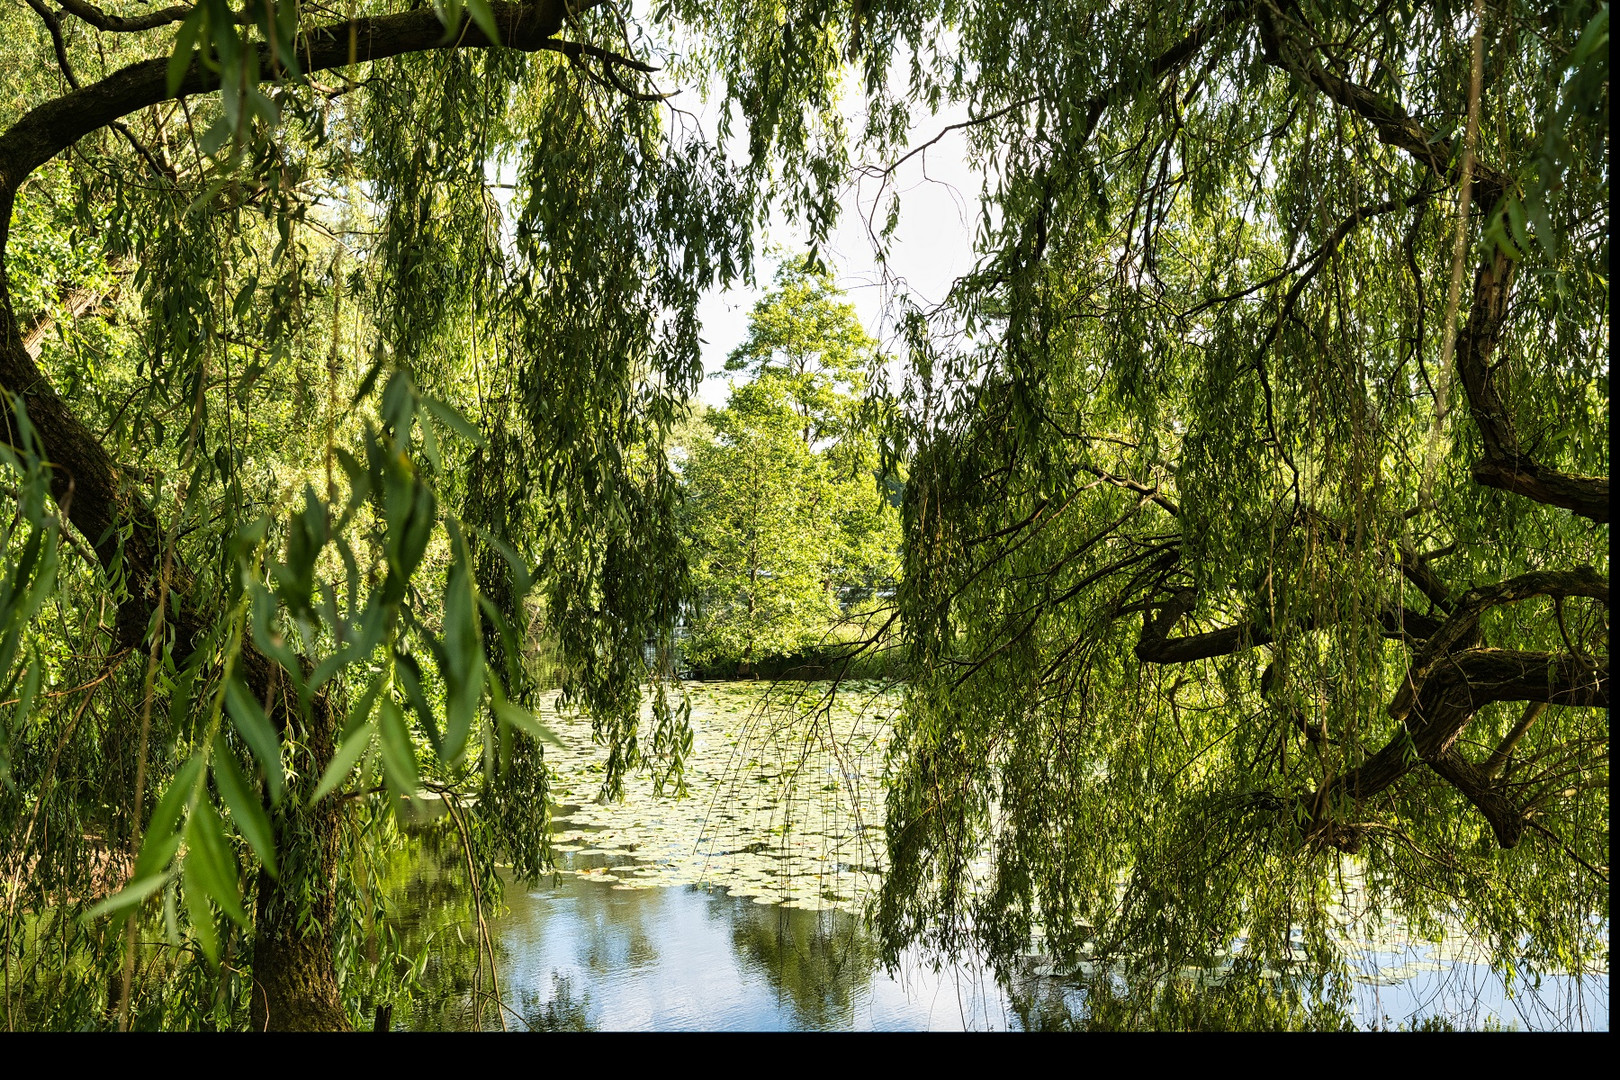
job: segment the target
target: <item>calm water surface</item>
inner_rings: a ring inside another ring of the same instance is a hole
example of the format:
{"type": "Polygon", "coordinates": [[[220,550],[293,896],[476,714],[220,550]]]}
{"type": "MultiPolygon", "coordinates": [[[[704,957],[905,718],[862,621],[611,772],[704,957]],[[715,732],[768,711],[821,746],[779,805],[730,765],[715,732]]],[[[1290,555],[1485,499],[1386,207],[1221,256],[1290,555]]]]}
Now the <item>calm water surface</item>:
{"type": "MultiPolygon", "coordinates": [[[[877,691],[850,695],[812,731],[796,721],[791,699],[763,700],[759,688],[693,687],[694,750],[686,767],[691,799],[657,799],[643,777],[627,782],[624,803],[594,801],[603,752],[590,741],[588,723],[567,717],[547,716],[564,745],[547,751],[561,801],[554,830],[559,872],[531,888],[512,882],[490,924],[508,1027],[622,1030],[1002,1030],[1033,1027],[1083,1007],[1083,995],[1057,978],[1031,976],[1009,990],[976,962],[936,963],[920,953],[907,954],[898,971],[886,971],[858,913],[880,875],[878,776],[895,698],[877,691]]],[[[1438,1015],[1462,1027],[1501,1025],[1524,1029],[1608,1029],[1608,977],[1551,978],[1509,997],[1500,979],[1454,946],[1447,949],[1390,932],[1360,953],[1355,1016],[1364,1027],[1391,1027],[1438,1015]]],[[[475,1020],[470,978],[474,935],[462,877],[440,868],[454,861],[425,849],[411,872],[404,924],[434,929],[424,996],[406,1026],[434,1028],[500,1027],[492,1005],[475,1020]]]]}
{"type": "Polygon", "coordinates": [[[694,885],[622,891],[597,882],[567,880],[532,891],[508,890],[508,913],[498,920],[503,987],[556,996],[560,984],[582,1005],[591,1026],[608,1030],[955,1030],[1017,1027],[1018,1021],[990,974],[966,965],[935,970],[914,960],[895,975],[885,972],[857,919],[840,911],[806,911],[729,896],[721,889],[694,885]]]}

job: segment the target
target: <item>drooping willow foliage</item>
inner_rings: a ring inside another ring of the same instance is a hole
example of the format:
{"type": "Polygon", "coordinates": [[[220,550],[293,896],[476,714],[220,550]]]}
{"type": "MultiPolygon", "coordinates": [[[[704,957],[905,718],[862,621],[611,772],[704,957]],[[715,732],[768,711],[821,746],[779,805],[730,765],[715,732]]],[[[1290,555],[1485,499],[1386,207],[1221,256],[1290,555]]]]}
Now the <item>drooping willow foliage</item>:
{"type": "Polygon", "coordinates": [[[912,316],[913,367],[896,447],[911,453],[902,616],[917,668],[896,754],[881,928],[890,951],[919,938],[954,948],[975,941],[1006,965],[1034,946],[1055,958],[1112,957],[1142,986],[1186,964],[1216,966],[1240,938],[1238,974],[1290,968],[1302,948],[1318,978],[1339,968],[1338,902],[1366,888],[1371,908],[1429,934],[1479,934],[1504,972],[1606,970],[1608,951],[1608,117],[1606,5],[1259,3],[1050,7],[964,14],[959,30],[969,151],[996,177],[983,261],[942,306],[912,316]]]}
{"type": "Polygon", "coordinates": [[[896,741],[881,929],[886,946],[981,944],[1006,967],[1027,949],[1126,956],[1144,978],[1231,949],[1259,973],[1301,927],[1314,972],[1334,971],[1330,913],[1346,879],[1425,930],[1458,920],[1493,943],[1500,966],[1532,972],[1607,964],[1608,7],[1594,4],[1149,0],[1123,5],[854,2],[653,4],[254,0],[169,6],[27,0],[0,11],[0,373],[11,518],[0,580],[0,845],[8,1026],[349,1027],[401,992],[378,950],[374,890],[397,804],[438,793],[486,887],[498,850],[524,874],[544,865],[545,773],[534,718],[537,636],[556,641],[565,695],[595,716],[614,777],[647,763],[679,785],[682,712],[656,678],[652,727],[637,725],[649,644],[666,651],[686,588],[666,441],[699,374],[698,296],[750,273],[755,226],[777,212],[824,236],[855,162],[882,179],[935,109],[967,111],[953,137],[986,177],[978,265],[940,306],[907,314],[908,371],[880,410],[906,484],[906,568],[897,611],[915,675],[896,741]],[[727,104],[716,136],[664,94],[705,87],[727,104]]]}
{"type": "Polygon", "coordinates": [[[275,19],[237,26],[223,3],[126,16],[86,6],[6,13],[35,79],[19,87],[0,168],[9,233],[5,379],[20,515],[7,540],[8,694],[5,749],[7,1020],[12,1025],[344,1027],[399,991],[355,972],[379,969],[366,862],[385,847],[395,805],[441,794],[487,888],[496,851],[529,876],[545,866],[546,783],[534,719],[534,642],[549,636],[562,657],[564,695],[592,713],[611,752],[610,782],[645,762],[678,780],[685,719],[658,684],[654,725],[638,732],[645,642],[668,642],[684,583],[664,439],[701,373],[695,305],[703,290],[747,272],[758,189],[659,101],[621,21],[597,11],[561,41],[562,4],[394,14],[283,3],[246,9],[275,19]],[[517,49],[455,47],[494,14],[517,49]]]}

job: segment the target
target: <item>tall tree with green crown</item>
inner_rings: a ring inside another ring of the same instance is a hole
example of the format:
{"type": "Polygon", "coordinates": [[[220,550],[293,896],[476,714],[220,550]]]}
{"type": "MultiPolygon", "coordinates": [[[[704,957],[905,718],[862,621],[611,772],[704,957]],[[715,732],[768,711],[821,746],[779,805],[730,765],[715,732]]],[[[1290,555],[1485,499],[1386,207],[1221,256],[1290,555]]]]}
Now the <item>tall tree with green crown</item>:
{"type": "Polygon", "coordinates": [[[727,665],[740,674],[755,674],[760,662],[798,655],[819,670],[810,653],[831,658],[848,637],[835,629],[850,613],[845,602],[869,603],[877,589],[893,581],[898,543],[898,518],[882,484],[875,440],[860,416],[866,375],[878,362],[878,347],[829,277],[784,264],[772,289],[753,307],[746,339],[727,357],[726,370],[747,373],[747,381],[733,384],[726,406],[705,417],[716,438],[696,444],[683,471],[687,497],[685,518],[694,605],[687,651],[701,667],[727,665]]]}

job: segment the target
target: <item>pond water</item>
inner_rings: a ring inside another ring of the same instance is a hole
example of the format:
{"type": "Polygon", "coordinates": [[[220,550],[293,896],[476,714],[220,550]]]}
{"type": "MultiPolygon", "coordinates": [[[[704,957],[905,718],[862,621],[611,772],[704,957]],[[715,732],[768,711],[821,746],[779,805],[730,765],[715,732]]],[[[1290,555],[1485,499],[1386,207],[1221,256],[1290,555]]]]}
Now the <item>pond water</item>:
{"type": "MultiPolygon", "coordinates": [[[[489,925],[502,1007],[493,1005],[486,978],[472,982],[476,935],[452,849],[428,840],[410,869],[402,906],[405,929],[436,925],[419,998],[394,1025],[424,1028],[502,1027],[513,1029],[694,1030],[1003,1030],[1044,1026],[1084,1008],[1081,992],[1037,969],[1018,986],[1002,986],[981,963],[945,963],[911,952],[894,972],[885,968],[860,913],[881,875],[881,772],[897,696],[874,684],[844,688],[834,706],[803,720],[825,685],[690,684],[695,742],[685,768],[690,798],[655,798],[649,778],[628,778],[622,803],[597,801],[604,750],[591,743],[589,721],[552,714],[545,717],[563,745],[546,749],[558,805],[553,836],[559,872],[531,888],[511,882],[489,925]]],[[[1501,981],[1464,949],[1408,939],[1397,930],[1381,934],[1358,955],[1357,1021],[1367,1027],[1393,1026],[1439,1015],[1462,1027],[1608,1029],[1608,977],[1547,978],[1536,991],[1507,995],[1501,981]]]]}
{"type": "Polygon", "coordinates": [[[520,1014],[577,1007],[588,1026],[609,1030],[933,1030],[1003,1028],[1017,1024],[989,973],[960,966],[937,971],[918,963],[895,975],[885,972],[857,918],[835,911],[812,912],[730,896],[719,887],[673,886],[628,891],[578,878],[533,891],[508,890],[508,911],[498,922],[502,987],[529,997],[520,1014]]]}

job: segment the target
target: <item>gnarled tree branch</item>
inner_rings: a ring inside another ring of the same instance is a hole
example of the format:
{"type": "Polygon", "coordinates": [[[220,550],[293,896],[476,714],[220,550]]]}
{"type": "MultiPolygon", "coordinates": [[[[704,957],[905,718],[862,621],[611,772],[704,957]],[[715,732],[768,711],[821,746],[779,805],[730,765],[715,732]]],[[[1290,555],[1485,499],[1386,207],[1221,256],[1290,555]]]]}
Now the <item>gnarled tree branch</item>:
{"type": "MultiPolygon", "coordinates": [[[[525,4],[492,0],[490,6],[501,36],[493,42],[464,14],[462,26],[448,36],[437,14],[429,7],[393,15],[358,18],[315,28],[299,36],[295,51],[305,74],[348,65],[352,58],[362,63],[418,52],[500,46],[525,51],[562,51],[562,44],[553,40],[567,15],[595,5],[591,0],[571,5],[564,0],[531,0],[525,4]]],[[[0,194],[14,188],[27,174],[82,137],[130,113],[174,98],[218,90],[220,77],[195,58],[173,94],[168,89],[168,58],[157,58],[127,66],[94,83],[33,108],[0,137],[0,194]]],[[[257,46],[261,76],[270,78],[274,70],[269,45],[257,46]]]]}
{"type": "MultiPolygon", "coordinates": [[[[1490,608],[1541,596],[1563,597],[1586,596],[1609,604],[1608,581],[1589,566],[1570,571],[1541,571],[1520,575],[1497,584],[1471,590],[1460,599],[1450,617],[1415,656],[1403,684],[1388,708],[1390,717],[1400,723],[1406,722],[1431,676],[1443,668],[1455,665],[1455,651],[1469,647],[1477,635],[1479,619],[1490,608]]],[[[1531,694],[1518,700],[1547,700],[1531,694]]]]}
{"type": "MultiPolygon", "coordinates": [[[[1496,390],[1489,361],[1505,325],[1514,272],[1513,261],[1498,250],[1489,254],[1476,272],[1468,318],[1456,341],[1456,366],[1484,444],[1485,456],[1472,470],[1474,481],[1550,505],[1568,509],[1597,523],[1608,523],[1608,478],[1568,474],[1534,461],[1522,450],[1508,409],[1496,390]]],[[[1461,162],[1451,141],[1434,135],[1413,119],[1400,103],[1330,72],[1313,46],[1300,38],[1312,37],[1310,29],[1276,0],[1262,0],[1256,11],[1266,59],[1370,123],[1381,141],[1404,151],[1444,182],[1461,180],[1461,162]]],[[[1498,204],[1512,189],[1511,177],[1476,160],[1471,171],[1476,201],[1491,214],[1499,213],[1498,204]]]]}
{"type": "MultiPolygon", "coordinates": [[[[98,30],[123,33],[138,32],[182,21],[193,11],[192,5],[178,4],[133,17],[125,17],[107,13],[85,0],[57,0],[62,8],[98,30]]],[[[245,12],[239,17],[245,22],[252,17],[245,12]]]]}
{"type": "Polygon", "coordinates": [[[1404,729],[1361,766],[1325,782],[1308,801],[1312,811],[1310,835],[1351,851],[1360,838],[1354,826],[1334,820],[1334,810],[1346,799],[1360,802],[1385,790],[1425,762],[1455,786],[1485,815],[1503,848],[1516,844],[1524,826],[1524,814],[1511,804],[1501,786],[1481,768],[1464,761],[1453,747],[1467,724],[1485,705],[1498,701],[1528,701],[1567,706],[1609,707],[1609,674],[1607,658],[1596,668],[1574,655],[1479,648],[1455,654],[1427,680],[1404,729]]]}
{"type": "Polygon", "coordinates": [[[1484,456],[1471,470],[1476,482],[1523,496],[1537,502],[1568,509],[1599,524],[1609,522],[1609,477],[1588,477],[1564,473],[1538,463],[1524,451],[1508,408],[1498,392],[1490,360],[1502,333],[1515,270],[1513,262],[1499,251],[1489,256],[1476,272],[1469,318],[1457,337],[1456,367],[1482,440],[1484,456]]]}

